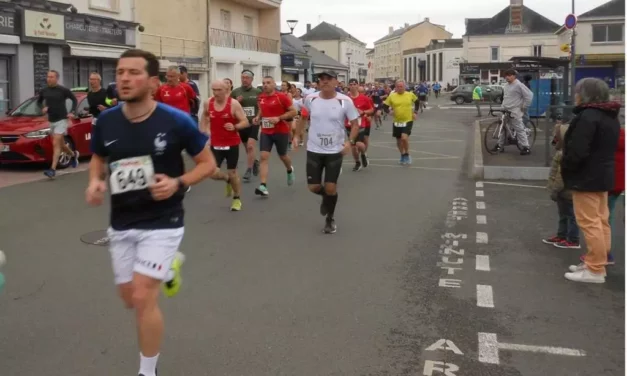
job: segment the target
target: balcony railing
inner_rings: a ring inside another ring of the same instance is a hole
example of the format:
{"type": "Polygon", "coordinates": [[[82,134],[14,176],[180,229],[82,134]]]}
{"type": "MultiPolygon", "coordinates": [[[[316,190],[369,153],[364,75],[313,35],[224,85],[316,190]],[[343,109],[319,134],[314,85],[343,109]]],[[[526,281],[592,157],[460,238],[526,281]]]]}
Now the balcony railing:
{"type": "Polygon", "coordinates": [[[235,49],[279,54],[279,41],[271,39],[258,37],[252,35],[244,34],[218,29],[210,28],[210,42],[211,46],[231,48],[235,49]]]}
{"type": "Polygon", "coordinates": [[[141,47],[144,49],[153,53],[159,58],[163,60],[172,60],[181,62],[186,61],[188,62],[203,63],[207,61],[207,56],[205,42],[201,40],[196,40],[183,38],[169,37],[151,34],[141,33],[141,47]]]}

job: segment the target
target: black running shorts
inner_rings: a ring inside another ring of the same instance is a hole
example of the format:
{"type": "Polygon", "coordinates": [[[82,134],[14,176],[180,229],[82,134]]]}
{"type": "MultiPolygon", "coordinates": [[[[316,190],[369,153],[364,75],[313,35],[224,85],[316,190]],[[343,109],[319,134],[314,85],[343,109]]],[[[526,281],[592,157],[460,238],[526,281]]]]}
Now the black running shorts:
{"type": "Polygon", "coordinates": [[[216,163],[219,169],[222,163],[222,162],[226,160],[227,170],[233,170],[237,169],[238,162],[239,158],[239,145],[237,146],[231,146],[225,149],[227,147],[217,147],[211,146],[211,150],[216,160],[216,163]]]}
{"type": "MultiPolygon", "coordinates": [[[[369,136],[370,130],[369,128],[360,128],[360,130],[357,137],[356,142],[365,142],[365,136],[369,136]]],[[[350,128],[346,128],[346,130],[347,140],[350,141],[350,136],[351,130],[350,128]]]]}
{"type": "Polygon", "coordinates": [[[259,142],[260,144],[260,151],[265,152],[271,152],[273,147],[276,146],[276,149],[279,156],[283,156],[287,154],[289,139],[289,133],[281,133],[269,134],[261,133],[259,142]]]}
{"type": "Polygon", "coordinates": [[[412,129],[413,125],[413,121],[412,121],[405,123],[405,126],[400,127],[393,125],[393,137],[396,138],[401,138],[403,133],[408,135],[406,136],[410,136],[411,134],[412,129]]]}
{"type": "Polygon", "coordinates": [[[250,138],[251,139],[258,140],[259,129],[259,125],[252,125],[252,121],[249,127],[239,130],[239,134],[243,144],[246,144],[250,138]]]}
{"type": "Polygon", "coordinates": [[[307,151],[307,160],[306,171],[308,184],[322,184],[322,176],[324,172],[324,183],[337,183],[341,171],[343,160],[343,156],[341,153],[331,154],[324,154],[307,151]]]}

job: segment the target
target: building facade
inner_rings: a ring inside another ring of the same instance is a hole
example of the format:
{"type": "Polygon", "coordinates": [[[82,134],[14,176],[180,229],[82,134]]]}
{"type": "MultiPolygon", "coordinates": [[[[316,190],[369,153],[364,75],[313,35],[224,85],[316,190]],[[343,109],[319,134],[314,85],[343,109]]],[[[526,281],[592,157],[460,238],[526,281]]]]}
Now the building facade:
{"type": "Polygon", "coordinates": [[[403,51],[403,79],[409,83],[418,83],[427,79],[426,70],[426,48],[414,48],[403,51]]]}
{"type": "Polygon", "coordinates": [[[460,63],[462,62],[463,42],[461,38],[459,39],[433,39],[426,48],[427,75],[426,80],[430,82],[438,82],[444,87],[448,87],[448,85],[455,86],[459,85],[460,63]]]}
{"type": "MultiPolygon", "coordinates": [[[[316,74],[325,70],[334,70],[338,75],[338,81],[348,81],[348,67],[342,64],[329,56],[324,52],[317,49],[307,42],[290,34],[282,36],[282,43],[289,45],[291,50],[305,52],[305,44],[309,44],[307,51],[307,56],[310,64],[307,70],[307,75],[312,82],[316,74]]],[[[303,65],[303,72],[305,68],[303,65]]]]}
{"type": "Polygon", "coordinates": [[[367,69],[367,60],[366,55],[367,51],[366,44],[360,41],[344,30],[327,22],[323,22],[311,29],[311,24],[307,24],[307,32],[299,38],[324,53],[341,64],[349,67],[349,78],[355,78],[363,81],[367,78],[364,69],[367,69]]]}
{"type": "Polygon", "coordinates": [[[281,37],[281,81],[291,81],[304,83],[312,80],[311,71],[311,62],[306,50],[300,46],[300,44],[293,43],[294,35],[285,35],[281,37]]]}
{"type": "Polygon", "coordinates": [[[401,36],[405,29],[410,25],[406,23],[404,27],[395,30],[391,25],[389,28],[388,35],[374,42],[374,52],[375,80],[380,82],[389,81],[393,81],[401,77],[401,71],[400,66],[402,49],[401,51],[401,36]]]}
{"type": "Polygon", "coordinates": [[[462,57],[467,63],[460,68],[460,84],[476,82],[491,84],[502,81],[502,72],[511,67],[510,58],[518,56],[559,58],[559,42],[555,32],[561,26],[523,5],[523,0],[510,0],[510,5],[491,18],[471,19],[466,19],[466,32],[463,38],[463,52],[462,57]]]}
{"type": "MultiPolygon", "coordinates": [[[[576,28],[575,60],[576,64],[575,75],[576,80],[587,77],[593,77],[605,80],[611,88],[625,87],[625,0],[612,0],[579,16],[576,28]]],[[[560,45],[570,45],[572,31],[562,26],[557,32],[560,45]]],[[[569,56],[568,52],[559,51],[564,55],[569,56]]]]}
{"type": "Polygon", "coordinates": [[[374,48],[368,50],[366,54],[367,68],[366,81],[367,83],[371,83],[375,81],[375,68],[374,63],[375,53],[374,48]]]}

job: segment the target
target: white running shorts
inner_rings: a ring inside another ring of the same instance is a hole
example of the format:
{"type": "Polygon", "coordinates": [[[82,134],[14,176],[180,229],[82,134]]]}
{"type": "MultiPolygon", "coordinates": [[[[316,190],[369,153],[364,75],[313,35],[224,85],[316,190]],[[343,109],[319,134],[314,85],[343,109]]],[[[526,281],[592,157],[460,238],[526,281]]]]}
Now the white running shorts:
{"type": "Polygon", "coordinates": [[[114,275],[114,280],[117,285],[131,282],[133,278],[133,272],[159,280],[164,280],[171,266],[184,234],[184,227],[172,229],[146,230],[135,229],[119,231],[109,228],[107,232],[110,242],[109,247],[114,275]]]}

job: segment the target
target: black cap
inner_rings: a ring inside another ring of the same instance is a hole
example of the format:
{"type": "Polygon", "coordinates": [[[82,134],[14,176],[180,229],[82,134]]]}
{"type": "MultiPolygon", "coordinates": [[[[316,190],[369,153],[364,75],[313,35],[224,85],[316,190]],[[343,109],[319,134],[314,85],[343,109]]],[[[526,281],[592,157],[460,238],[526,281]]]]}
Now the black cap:
{"type": "Polygon", "coordinates": [[[338,76],[336,72],[332,70],[326,70],[322,72],[316,74],[316,75],[319,79],[320,77],[325,75],[330,77],[338,79],[337,78],[338,76]]]}
{"type": "Polygon", "coordinates": [[[349,84],[353,84],[353,83],[357,84],[359,83],[357,79],[353,78],[352,77],[349,81],[349,84]]]}
{"type": "Polygon", "coordinates": [[[180,72],[183,73],[187,73],[188,71],[186,67],[187,66],[181,65],[178,67],[180,72]]]}

